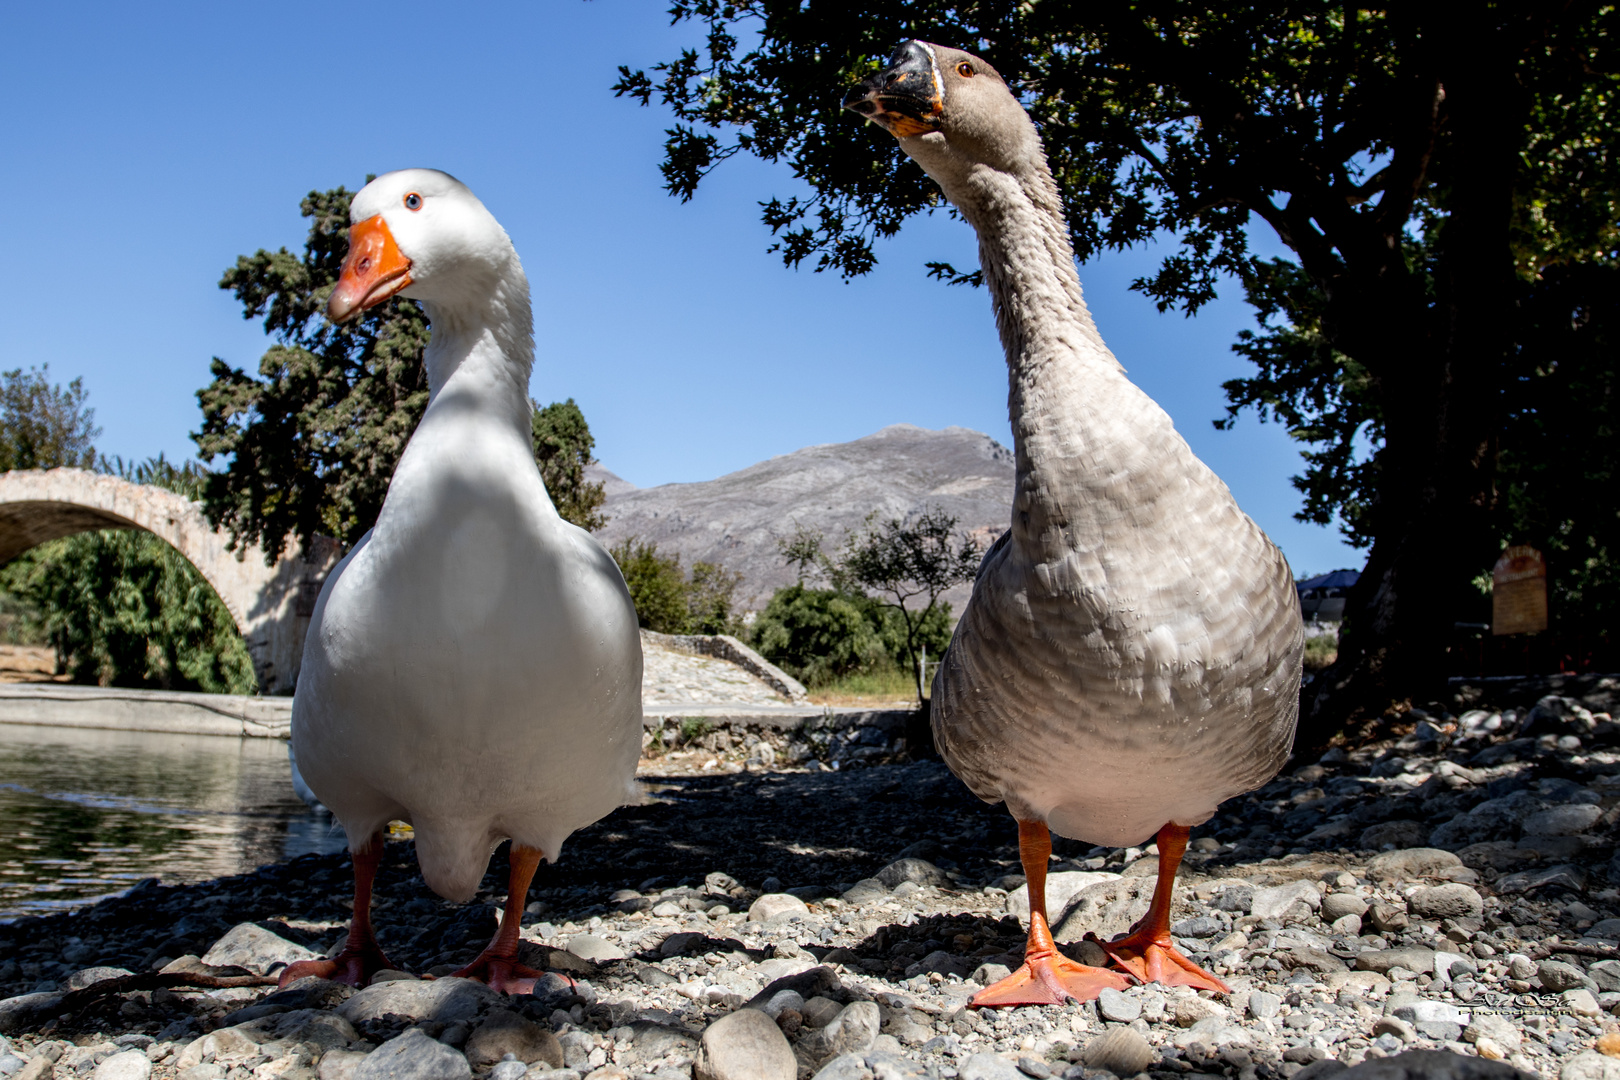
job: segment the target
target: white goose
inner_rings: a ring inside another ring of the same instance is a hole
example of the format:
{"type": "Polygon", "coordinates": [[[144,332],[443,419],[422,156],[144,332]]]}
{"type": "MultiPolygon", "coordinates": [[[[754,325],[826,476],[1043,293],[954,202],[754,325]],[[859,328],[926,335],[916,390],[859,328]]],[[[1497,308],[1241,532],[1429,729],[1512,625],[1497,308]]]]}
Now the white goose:
{"type": "Polygon", "coordinates": [[[1017,820],[1031,904],[1031,926],[1024,967],[974,998],[980,1006],[1061,1003],[1125,985],[1117,972],[1075,964],[1055,952],[1043,902],[1051,830],[1093,843],[1120,846],[1159,837],[1159,876],[1150,910],[1130,935],[1102,945],[1117,964],[1138,978],[1223,991],[1225,986],[1177,951],[1167,928],[1173,884],[1191,827],[1208,819],[1221,801],[1264,784],[1288,757],[1297,711],[1304,634],[1287,561],[1175,431],[1169,417],[1129,380],[1100,337],[1085,307],[1058,192],[1033,122],[995,70],[972,54],[912,40],[901,45],[887,68],[847,95],[845,105],[885,126],[974,227],[1008,364],[1017,479],[1011,527],[989,551],[933,686],[932,719],[937,743],[950,768],[987,802],[1004,801],[1017,820]]]}
{"type": "Polygon", "coordinates": [[[369,918],[371,883],[382,851],[381,830],[394,818],[412,823],[424,880],[440,895],[457,901],[472,898],[496,843],[512,838],[511,881],[501,928],[482,956],[457,974],[483,979],[499,990],[524,991],[539,973],[516,965],[517,936],[528,886],[541,858],[555,861],[567,836],[627,801],[640,748],[642,659],[635,610],[615,562],[591,536],[557,516],[533,457],[528,386],[533,354],[529,290],[518,256],[502,227],[466,187],[443,172],[415,169],[383,174],[355,196],[351,209],[350,251],[327,312],[338,323],[397,294],[422,300],[433,329],[426,356],[430,402],[397,467],[376,524],[327,578],[313,613],[294,702],[292,740],[298,767],[309,787],[343,824],[354,856],[356,892],[348,941],[336,957],[287,968],[282,983],[312,973],[360,985],[389,963],[375,942],[369,918]]]}

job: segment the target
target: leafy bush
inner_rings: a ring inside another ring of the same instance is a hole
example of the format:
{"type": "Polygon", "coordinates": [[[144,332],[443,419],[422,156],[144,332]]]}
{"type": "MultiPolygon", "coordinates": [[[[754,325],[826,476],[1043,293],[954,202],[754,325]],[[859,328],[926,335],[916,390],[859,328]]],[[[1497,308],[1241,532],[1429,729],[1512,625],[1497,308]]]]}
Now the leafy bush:
{"type": "Polygon", "coordinates": [[[735,590],[742,577],[716,564],[700,561],[693,564],[690,578],[683,572],[679,556],[659,554],[656,543],[631,536],[609,550],[625,578],[642,628],[665,634],[710,634],[735,633],[741,628],[733,609],[735,590]]]}
{"type": "MultiPolygon", "coordinates": [[[[907,669],[907,627],[902,611],[863,594],[835,589],[814,589],[801,583],[779,589],[754,624],[751,643],[762,655],[810,686],[821,687],[858,673],[878,673],[907,669]]],[[[939,603],[931,609],[912,633],[917,645],[937,658],[948,645],[953,625],[949,604],[939,603]]]]}
{"type": "Polygon", "coordinates": [[[642,628],[661,633],[683,633],[687,624],[686,583],[678,556],[664,556],[659,554],[655,543],[642,541],[632,537],[611,548],[610,552],[624,576],[637,612],[638,622],[642,628]]]}

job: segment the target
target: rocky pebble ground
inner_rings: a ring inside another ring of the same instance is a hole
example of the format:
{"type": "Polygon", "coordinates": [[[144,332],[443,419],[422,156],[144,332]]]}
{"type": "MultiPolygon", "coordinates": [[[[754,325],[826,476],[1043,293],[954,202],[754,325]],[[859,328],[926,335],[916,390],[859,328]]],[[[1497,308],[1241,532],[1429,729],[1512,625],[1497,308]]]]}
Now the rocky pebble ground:
{"type": "MultiPolygon", "coordinates": [[[[753,1080],[831,1080],[1232,1077],[1236,1080],[1553,1076],[1565,1080],[1620,1080],[1620,868],[1613,859],[1620,816],[1620,731],[1608,713],[1617,684],[1593,680],[1517,708],[1430,707],[1397,717],[1364,744],[1297,767],[1197,829],[1178,886],[1173,931],[1185,952],[1230,983],[1231,995],[1140,985],[1079,1006],[974,1011],[970,995],[1019,964],[1028,910],[1010,818],[972,798],[939,763],[866,760],[837,771],[767,768],[647,781],[648,798],[575,835],[559,863],[541,868],[523,920],[524,959],[552,972],[531,995],[508,998],[445,973],[472,958],[494,930],[508,867],[499,851],[474,903],[451,906],[424,889],[408,840],[388,845],[374,905],[381,943],[398,968],[362,991],[311,978],[279,990],[267,983],[282,964],[334,949],[345,927],[351,884],[346,856],[308,856],[237,877],[172,888],[152,882],[78,912],[0,925],[0,1077],[105,1080],[467,1080],[753,1080]]],[[[1117,935],[1145,911],[1156,862],[1153,849],[1101,849],[1058,840],[1046,893],[1058,938],[1076,959],[1101,960],[1085,934],[1117,935]]],[[[738,769],[753,748],[736,745],[726,766],[738,769]]]]}

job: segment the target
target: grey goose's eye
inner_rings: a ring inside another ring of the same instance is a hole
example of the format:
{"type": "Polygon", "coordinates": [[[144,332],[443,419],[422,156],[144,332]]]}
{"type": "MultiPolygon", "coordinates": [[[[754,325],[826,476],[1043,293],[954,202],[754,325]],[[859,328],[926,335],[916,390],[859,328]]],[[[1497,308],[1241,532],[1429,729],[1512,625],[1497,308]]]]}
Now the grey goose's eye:
{"type": "Polygon", "coordinates": [[[974,76],[975,72],[971,64],[967,61],[962,61],[957,65],[956,70],[961,77],[970,78],[974,76]]]}
{"type": "Polygon", "coordinates": [[[403,203],[406,208],[413,211],[419,211],[424,202],[420,194],[415,192],[411,192],[404,196],[403,203]]]}

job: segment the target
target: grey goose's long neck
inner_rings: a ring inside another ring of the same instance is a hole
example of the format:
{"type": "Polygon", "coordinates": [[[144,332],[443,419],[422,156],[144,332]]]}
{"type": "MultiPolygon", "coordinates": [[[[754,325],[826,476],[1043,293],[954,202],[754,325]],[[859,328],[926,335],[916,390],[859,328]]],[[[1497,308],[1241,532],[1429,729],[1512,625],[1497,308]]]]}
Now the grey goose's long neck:
{"type": "Polygon", "coordinates": [[[1119,499],[1118,478],[1139,455],[1141,436],[1118,410],[1133,414],[1142,399],[1102,340],[1084,302],[1058,191],[1044,160],[1037,158],[1020,175],[978,165],[946,185],[946,193],[978,232],[981,262],[1009,367],[1009,411],[1016,452],[1017,484],[1012,522],[1013,536],[1037,562],[1060,558],[1075,545],[1106,532],[1119,499]]]}

